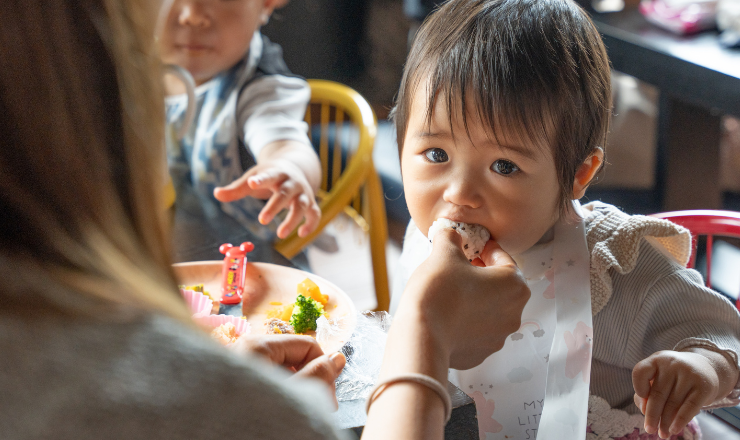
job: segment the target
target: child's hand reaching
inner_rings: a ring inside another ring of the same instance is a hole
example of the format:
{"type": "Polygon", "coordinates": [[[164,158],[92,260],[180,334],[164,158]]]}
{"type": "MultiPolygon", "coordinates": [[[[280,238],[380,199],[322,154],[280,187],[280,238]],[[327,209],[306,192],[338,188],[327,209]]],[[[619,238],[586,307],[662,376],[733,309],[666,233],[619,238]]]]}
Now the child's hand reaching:
{"type": "Polygon", "coordinates": [[[269,199],[257,218],[261,224],[268,224],[283,209],[289,209],[288,214],[277,230],[278,238],[285,238],[297,227],[304,217],[305,221],[298,230],[298,235],[302,237],[314,231],[318,225],[321,216],[321,212],[316,202],[313,190],[303,170],[292,161],[288,160],[275,159],[258,164],[248,170],[239,178],[227,186],[216,188],[213,193],[216,199],[223,202],[231,202],[249,196],[261,199],[269,199]]]}
{"type": "Polygon", "coordinates": [[[701,408],[728,394],[737,381],[737,369],[721,354],[699,348],[695,348],[682,352],[666,350],[655,353],[637,364],[633,370],[632,376],[635,393],[635,403],[645,416],[645,430],[651,434],[656,433],[664,439],[681,432],[684,428],[699,412],[701,408]]]}

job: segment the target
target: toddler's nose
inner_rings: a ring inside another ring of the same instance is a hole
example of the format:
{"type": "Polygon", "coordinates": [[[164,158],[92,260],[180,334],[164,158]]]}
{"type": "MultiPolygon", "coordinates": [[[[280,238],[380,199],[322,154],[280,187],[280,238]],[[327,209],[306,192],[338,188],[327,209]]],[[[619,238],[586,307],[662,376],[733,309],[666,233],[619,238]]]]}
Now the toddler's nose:
{"type": "Polygon", "coordinates": [[[210,20],[202,4],[198,0],[184,3],[183,5],[178,18],[179,23],[184,26],[204,27],[210,24],[210,20]]]}
{"type": "Polygon", "coordinates": [[[456,205],[472,208],[478,208],[482,206],[483,200],[479,190],[479,186],[470,177],[461,177],[453,180],[446,188],[443,197],[446,202],[456,205]]]}

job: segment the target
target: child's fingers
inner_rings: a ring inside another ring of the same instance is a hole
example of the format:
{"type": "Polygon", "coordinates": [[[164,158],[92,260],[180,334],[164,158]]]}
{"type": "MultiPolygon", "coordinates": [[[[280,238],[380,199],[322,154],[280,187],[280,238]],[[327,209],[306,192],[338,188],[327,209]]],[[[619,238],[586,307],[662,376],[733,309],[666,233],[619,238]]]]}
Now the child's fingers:
{"type": "Polygon", "coordinates": [[[662,414],[668,399],[674,386],[674,376],[669,377],[658,375],[654,380],[648,398],[645,415],[645,429],[648,433],[652,434],[657,432],[662,414]]]}
{"type": "Polygon", "coordinates": [[[298,231],[298,236],[304,237],[314,231],[318,227],[321,216],[321,211],[315,200],[313,198],[309,198],[306,194],[302,194],[301,198],[306,197],[304,198],[308,201],[307,205],[308,205],[305,211],[305,221],[303,225],[301,225],[298,231]]]}
{"type": "Polygon", "coordinates": [[[641,397],[636,394],[634,394],[634,402],[637,407],[644,416],[646,407],[645,409],[647,399],[641,397]]]}
{"type": "Polygon", "coordinates": [[[293,180],[289,179],[283,182],[272,195],[260,213],[258,220],[263,224],[269,223],[280,211],[288,206],[293,198],[294,198],[303,191],[302,187],[293,180]]]}
{"type": "Polygon", "coordinates": [[[685,427],[700,411],[703,405],[702,400],[702,393],[698,390],[692,390],[686,397],[682,405],[676,414],[669,428],[670,435],[675,435],[681,432],[685,427]]]}
{"type": "Polygon", "coordinates": [[[664,406],[663,411],[660,417],[659,428],[659,434],[662,438],[666,438],[670,437],[670,429],[675,418],[682,406],[690,389],[682,385],[680,379],[673,387],[664,406]]]}
{"type": "Polygon", "coordinates": [[[276,168],[270,168],[251,175],[248,179],[249,186],[253,189],[270,189],[274,190],[285,181],[289,178],[288,174],[276,168]]]}
{"type": "Polygon", "coordinates": [[[214,197],[221,202],[231,202],[252,195],[253,191],[248,184],[248,180],[252,175],[248,172],[239,178],[230,183],[230,184],[223,187],[218,187],[214,189],[214,197]]]}
{"type": "Polygon", "coordinates": [[[288,214],[277,230],[278,237],[282,239],[288,236],[292,230],[297,227],[303,218],[306,207],[305,201],[302,203],[300,199],[306,195],[302,193],[300,196],[295,198],[290,202],[290,206],[288,214]]]}
{"type": "Polygon", "coordinates": [[[657,373],[657,368],[653,362],[651,357],[649,357],[637,363],[632,372],[632,377],[633,385],[636,395],[646,400],[650,394],[651,388],[651,382],[657,373]]]}

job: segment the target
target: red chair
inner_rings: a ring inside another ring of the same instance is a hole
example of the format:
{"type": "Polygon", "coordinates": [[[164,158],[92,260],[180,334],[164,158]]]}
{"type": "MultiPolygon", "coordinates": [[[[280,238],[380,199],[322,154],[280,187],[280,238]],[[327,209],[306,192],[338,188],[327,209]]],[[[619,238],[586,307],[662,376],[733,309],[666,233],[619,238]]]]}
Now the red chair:
{"type": "MultiPolygon", "coordinates": [[[[731,211],[713,210],[686,210],[654,214],[651,216],[663,219],[669,220],[688,229],[692,235],[692,248],[690,260],[687,267],[691,268],[695,268],[696,257],[698,242],[698,236],[703,235],[707,237],[707,244],[706,257],[707,261],[706,278],[706,283],[707,287],[711,288],[711,274],[713,239],[714,235],[735,238],[740,238],[740,213],[731,211]]],[[[740,309],[740,296],[735,305],[740,309]]]]}

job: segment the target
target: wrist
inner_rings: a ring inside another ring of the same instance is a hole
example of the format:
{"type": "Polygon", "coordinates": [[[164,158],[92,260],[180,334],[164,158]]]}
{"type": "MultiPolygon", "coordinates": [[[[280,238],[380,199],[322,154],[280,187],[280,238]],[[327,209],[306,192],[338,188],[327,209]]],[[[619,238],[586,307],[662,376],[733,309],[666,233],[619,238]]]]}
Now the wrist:
{"type": "Polygon", "coordinates": [[[257,159],[257,164],[268,163],[277,163],[281,166],[286,166],[291,170],[299,172],[313,190],[316,191],[320,185],[322,177],[320,160],[311,146],[295,140],[279,140],[265,146],[257,159]]]}
{"type": "Polygon", "coordinates": [[[389,331],[386,346],[384,363],[381,369],[379,380],[398,374],[417,373],[427,375],[445,384],[447,380],[451,352],[450,345],[445,336],[438,331],[440,325],[434,325],[426,314],[420,310],[401,307],[393,319],[393,323],[389,331]]]}
{"type": "Polygon", "coordinates": [[[723,398],[730,394],[737,384],[739,379],[740,373],[736,364],[727,354],[701,347],[689,347],[682,351],[694,353],[699,355],[706,359],[713,369],[717,376],[718,380],[718,392],[715,400],[723,398]]]}

